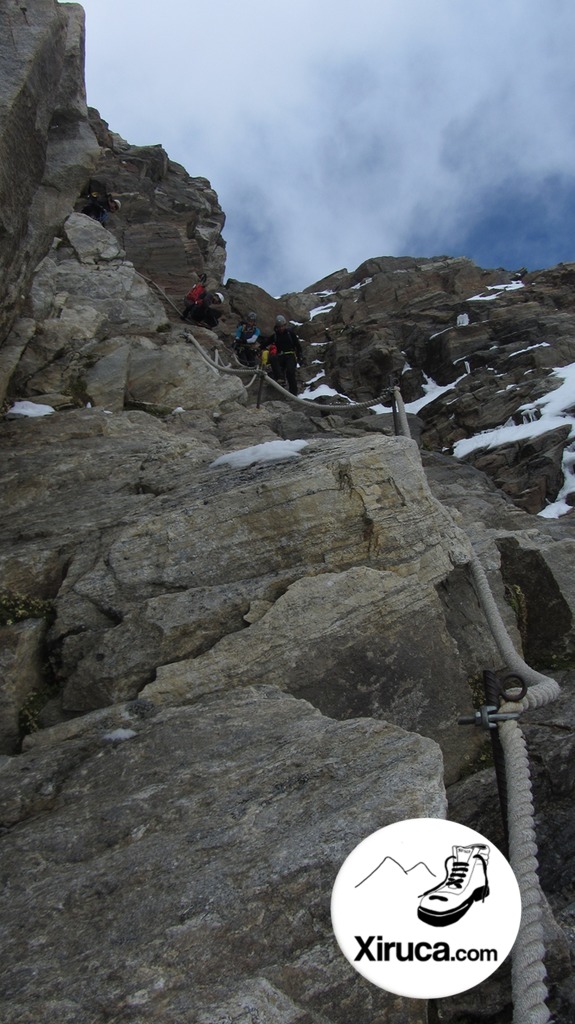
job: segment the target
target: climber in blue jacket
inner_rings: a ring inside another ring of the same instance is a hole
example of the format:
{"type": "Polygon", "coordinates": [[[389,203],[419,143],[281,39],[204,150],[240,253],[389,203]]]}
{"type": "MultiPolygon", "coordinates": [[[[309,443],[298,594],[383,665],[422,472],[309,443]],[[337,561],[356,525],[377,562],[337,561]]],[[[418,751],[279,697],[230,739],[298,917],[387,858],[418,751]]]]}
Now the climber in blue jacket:
{"type": "Polygon", "coordinates": [[[258,364],[260,352],[259,340],[260,334],[260,330],[256,325],[257,316],[255,312],[249,312],[245,320],[241,321],[237,328],[235,333],[234,346],[235,351],[240,362],[244,365],[252,367],[258,364]]]}

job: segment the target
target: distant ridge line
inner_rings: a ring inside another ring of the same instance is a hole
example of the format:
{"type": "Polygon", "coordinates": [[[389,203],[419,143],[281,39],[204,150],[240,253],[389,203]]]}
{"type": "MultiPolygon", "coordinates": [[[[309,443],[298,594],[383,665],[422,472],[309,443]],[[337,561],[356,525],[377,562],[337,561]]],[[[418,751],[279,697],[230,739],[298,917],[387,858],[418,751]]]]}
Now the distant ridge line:
{"type": "Polygon", "coordinates": [[[429,872],[431,876],[435,878],[436,876],[423,861],[418,862],[409,869],[406,870],[402,865],[393,858],[387,855],[376,867],[373,871],[369,874],[359,883],[354,887],[357,888],[375,874],[386,861],[390,860],[403,871],[404,874],[407,875],[421,865],[429,872]]]}

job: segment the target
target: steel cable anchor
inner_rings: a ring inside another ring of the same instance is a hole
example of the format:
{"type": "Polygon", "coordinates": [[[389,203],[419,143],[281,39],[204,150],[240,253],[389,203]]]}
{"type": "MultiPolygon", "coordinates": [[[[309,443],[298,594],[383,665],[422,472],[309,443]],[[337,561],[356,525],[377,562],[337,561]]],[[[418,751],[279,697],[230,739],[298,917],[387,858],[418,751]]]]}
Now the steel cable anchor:
{"type": "Polygon", "coordinates": [[[498,723],[519,718],[523,710],[499,712],[500,703],[517,703],[522,701],[527,692],[527,684],[517,673],[510,672],[500,678],[494,672],[485,670],[483,676],[486,703],[471,715],[463,716],[458,719],[460,725],[470,724],[487,730],[490,735],[506,844],[508,844],[507,789],[504,754],[497,728],[498,723]],[[517,691],[510,693],[510,687],[517,691]]]}
{"type": "Polygon", "coordinates": [[[521,712],[511,712],[499,713],[498,706],[492,705],[482,705],[473,715],[461,716],[458,720],[458,724],[462,725],[469,724],[489,730],[496,729],[498,722],[512,719],[516,719],[520,717],[521,712]]]}
{"type": "Polygon", "coordinates": [[[483,705],[471,715],[461,716],[457,724],[464,725],[470,724],[489,730],[497,729],[497,722],[520,718],[521,712],[499,712],[500,702],[507,703],[517,703],[523,700],[527,692],[527,687],[522,677],[515,673],[508,673],[500,679],[494,672],[484,670],[483,679],[486,699],[487,703],[483,705]],[[519,689],[519,693],[511,693],[507,686],[511,680],[515,680],[519,689]]]}

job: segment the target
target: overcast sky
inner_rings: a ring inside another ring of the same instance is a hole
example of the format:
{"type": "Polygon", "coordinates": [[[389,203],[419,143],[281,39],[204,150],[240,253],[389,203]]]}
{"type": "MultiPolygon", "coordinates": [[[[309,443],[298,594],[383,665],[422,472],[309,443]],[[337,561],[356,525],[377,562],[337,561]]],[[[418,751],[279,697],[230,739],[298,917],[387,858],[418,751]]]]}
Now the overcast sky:
{"type": "Polygon", "coordinates": [[[540,268],[575,259],[575,3],[571,0],[337,0],[227,0],[202,5],[193,0],[83,0],[87,25],[87,95],[113,130],[135,145],[159,144],[193,176],[208,177],[226,214],[227,276],[258,284],[274,295],[300,289],[344,266],[351,270],[370,257],[386,255],[466,255],[484,267],[540,268]]]}

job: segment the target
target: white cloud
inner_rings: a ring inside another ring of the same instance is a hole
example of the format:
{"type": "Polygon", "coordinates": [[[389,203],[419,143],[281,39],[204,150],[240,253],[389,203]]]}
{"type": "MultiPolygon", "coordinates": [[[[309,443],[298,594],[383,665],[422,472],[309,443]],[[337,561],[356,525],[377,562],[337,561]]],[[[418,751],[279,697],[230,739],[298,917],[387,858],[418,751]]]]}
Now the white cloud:
{"type": "Polygon", "coordinates": [[[222,1],[213,9],[198,10],[185,0],[142,0],[136,5],[122,5],[113,0],[87,0],[87,97],[114,129],[134,144],[159,143],[192,174],[209,177],[227,214],[228,274],[261,284],[274,294],[303,286],[342,266],[354,267],[371,255],[402,254],[410,238],[462,230],[468,220],[479,219],[491,189],[517,178],[536,195],[541,179],[557,174],[573,175],[575,141],[571,111],[575,72],[571,49],[575,26],[575,9],[565,0],[540,4],[532,0],[484,0],[480,5],[463,0],[359,0],[350,7],[349,0],[273,0],[222,1]]]}

